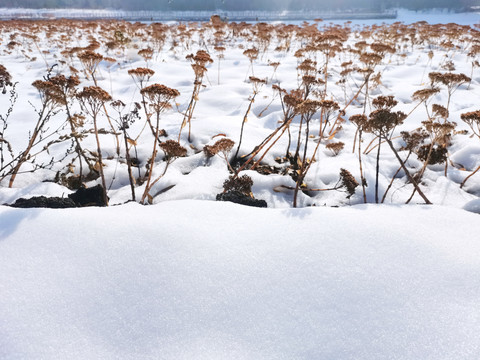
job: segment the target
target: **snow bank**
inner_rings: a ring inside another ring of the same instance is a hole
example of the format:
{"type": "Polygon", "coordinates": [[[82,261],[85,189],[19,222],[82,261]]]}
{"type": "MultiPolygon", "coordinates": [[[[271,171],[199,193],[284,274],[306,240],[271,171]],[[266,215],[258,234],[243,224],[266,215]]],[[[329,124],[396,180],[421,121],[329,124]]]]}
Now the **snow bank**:
{"type": "Polygon", "coordinates": [[[477,214],[445,207],[415,207],[362,205],[342,208],[254,209],[227,203],[188,200],[162,203],[148,207],[132,204],[117,207],[61,210],[0,208],[0,359],[368,359],[474,359],[479,354],[480,298],[480,222],[477,214]]]}

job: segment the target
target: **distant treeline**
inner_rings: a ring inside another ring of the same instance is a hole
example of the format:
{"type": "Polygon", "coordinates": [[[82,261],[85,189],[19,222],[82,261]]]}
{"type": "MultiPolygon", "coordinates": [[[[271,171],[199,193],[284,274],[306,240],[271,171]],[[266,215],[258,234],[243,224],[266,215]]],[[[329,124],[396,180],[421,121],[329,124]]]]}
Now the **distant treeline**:
{"type": "Polygon", "coordinates": [[[480,0],[338,0],[334,1],[328,0],[245,0],[241,1],[235,0],[123,0],[0,0],[0,7],[41,8],[77,8],[98,9],[139,10],[213,10],[217,9],[233,11],[252,10],[336,10],[355,9],[383,10],[395,7],[399,7],[417,10],[432,8],[443,8],[453,10],[468,10],[471,6],[480,6],[480,0]]]}

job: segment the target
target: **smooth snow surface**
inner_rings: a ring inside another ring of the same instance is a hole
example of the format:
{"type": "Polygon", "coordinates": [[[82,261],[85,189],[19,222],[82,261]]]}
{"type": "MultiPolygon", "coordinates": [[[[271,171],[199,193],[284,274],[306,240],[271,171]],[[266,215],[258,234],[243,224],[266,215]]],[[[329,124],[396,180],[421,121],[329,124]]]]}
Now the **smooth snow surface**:
{"type": "Polygon", "coordinates": [[[227,203],[188,200],[163,203],[148,207],[132,204],[117,207],[61,210],[0,208],[0,359],[363,359],[477,359],[480,352],[480,222],[477,214],[445,207],[421,207],[362,205],[340,208],[276,209],[254,209],[227,203]]]}

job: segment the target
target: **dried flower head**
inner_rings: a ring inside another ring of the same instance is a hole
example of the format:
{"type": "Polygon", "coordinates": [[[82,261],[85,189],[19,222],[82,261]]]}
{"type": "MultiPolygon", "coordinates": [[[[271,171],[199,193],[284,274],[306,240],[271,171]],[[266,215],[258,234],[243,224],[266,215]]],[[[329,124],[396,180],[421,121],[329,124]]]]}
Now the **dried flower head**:
{"type": "Polygon", "coordinates": [[[421,145],[425,142],[425,140],[429,138],[429,134],[423,129],[416,129],[416,130],[409,132],[405,131],[401,132],[402,139],[404,140],[405,144],[400,150],[406,150],[416,152],[421,145]]]}
{"type": "Polygon", "coordinates": [[[93,74],[99,64],[103,59],[102,55],[90,50],[87,50],[77,55],[79,59],[90,74],[93,74]]]}
{"type": "Polygon", "coordinates": [[[447,121],[443,123],[438,122],[429,120],[422,123],[427,131],[431,134],[433,134],[434,140],[437,143],[443,146],[448,146],[450,143],[450,139],[454,130],[456,126],[456,123],[447,121]]]}
{"type": "Polygon", "coordinates": [[[122,112],[126,105],[125,103],[124,103],[120,100],[114,100],[116,101],[112,101],[110,104],[114,110],[120,113],[122,112]]]}
{"type": "Polygon", "coordinates": [[[428,74],[432,84],[439,83],[440,83],[449,87],[456,86],[458,86],[466,82],[472,81],[470,80],[472,79],[462,73],[458,74],[453,73],[449,72],[444,74],[437,72],[432,72],[428,74]]]}
{"type": "Polygon", "coordinates": [[[86,107],[88,106],[93,114],[97,115],[104,103],[109,101],[112,99],[109,93],[101,88],[96,86],[88,86],[90,87],[85,87],[82,91],[77,94],[77,97],[80,101],[83,106],[86,107]]]}
{"type": "Polygon", "coordinates": [[[247,175],[244,175],[240,177],[237,177],[232,175],[223,183],[224,192],[230,192],[235,191],[250,196],[251,192],[251,188],[253,184],[253,180],[247,175]]]}
{"type": "Polygon", "coordinates": [[[390,110],[398,104],[398,101],[394,100],[394,96],[379,96],[372,101],[372,105],[377,109],[385,109],[390,110]]]}
{"type": "Polygon", "coordinates": [[[230,139],[226,138],[223,138],[219,140],[213,145],[208,145],[204,146],[203,150],[205,155],[208,157],[212,157],[218,153],[222,153],[226,156],[232,149],[235,143],[235,142],[230,139]]]}
{"type": "Polygon", "coordinates": [[[340,174],[342,186],[344,186],[346,189],[348,193],[347,199],[348,199],[355,194],[355,190],[359,185],[359,184],[354,177],[348,170],[341,168],[340,174]]]}
{"type": "Polygon", "coordinates": [[[424,145],[419,147],[419,148],[416,152],[419,159],[425,162],[428,158],[428,164],[431,165],[440,164],[444,163],[447,159],[447,148],[439,145],[434,145],[432,149],[430,144],[424,145]]]}
{"type": "Polygon", "coordinates": [[[359,60],[364,64],[370,69],[375,66],[381,63],[381,62],[383,58],[382,56],[376,53],[361,53],[359,60]]]}
{"type": "Polygon", "coordinates": [[[4,66],[0,64],[0,87],[5,88],[5,86],[10,86],[12,85],[11,78],[12,80],[11,76],[4,66]]]}
{"type": "Polygon", "coordinates": [[[310,59],[305,59],[302,63],[297,66],[297,70],[301,72],[304,75],[312,75],[316,73],[316,62],[315,62],[310,59]]]}
{"type": "Polygon", "coordinates": [[[243,56],[244,55],[249,58],[250,61],[252,62],[257,59],[259,54],[259,50],[257,48],[253,47],[253,48],[248,49],[243,52],[243,56]]]}
{"type": "Polygon", "coordinates": [[[249,76],[249,78],[250,82],[254,84],[260,84],[258,85],[265,84],[268,82],[264,79],[260,79],[256,77],[252,76],[249,76]]]}
{"type": "Polygon", "coordinates": [[[303,101],[302,96],[303,98],[303,92],[299,90],[292,90],[284,96],[284,101],[285,105],[293,109],[296,109],[303,101]]]}
{"type": "Polygon", "coordinates": [[[166,157],[169,159],[173,159],[179,157],[185,157],[187,154],[187,149],[181,146],[178,142],[179,141],[172,140],[168,140],[166,141],[159,144],[159,145],[165,153],[166,157]]]}
{"type": "Polygon", "coordinates": [[[474,134],[480,138],[480,110],[475,110],[477,111],[469,112],[461,114],[461,120],[468,124],[474,133],[474,134]]]}
{"type": "Polygon", "coordinates": [[[39,93],[42,103],[55,106],[58,105],[64,105],[65,101],[63,95],[60,90],[59,87],[54,84],[50,81],[36,80],[31,84],[36,88],[39,93]]]}
{"type": "Polygon", "coordinates": [[[351,116],[350,116],[349,120],[358,128],[363,129],[363,128],[367,122],[367,116],[363,114],[356,114],[351,116]]]}
{"type": "Polygon", "coordinates": [[[373,133],[380,137],[384,137],[388,135],[396,126],[401,125],[407,116],[407,115],[402,112],[393,112],[388,109],[381,108],[370,113],[367,121],[364,127],[364,131],[373,133]]]}
{"type": "Polygon", "coordinates": [[[149,46],[148,48],[142,49],[138,51],[138,55],[139,55],[144,58],[145,61],[151,60],[153,56],[153,48],[152,50],[149,46]]]}
{"type": "Polygon", "coordinates": [[[128,70],[128,73],[139,86],[141,90],[144,86],[144,83],[148,82],[149,80],[155,73],[154,71],[148,68],[144,68],[141,67],[137,68],[128,70]]]}
{"type": "Polygon", "coordinates": [[[440,90],[440,89],[436,87],[431,87],[433,88],[428,88],[415,91],[413,95],[412,94],[412,99],[414,100],[423,102],[428,100],[431,97],[441,91],[440,90]]]}
{"type": "Polygon", "coordinates": [[[432,111],[434,115],[444,119],[446,119],[449,117],[449,113],[448,109],[441,105],[437,104],[433,104],[432,107],[432,111]]]}
{"type": "Polygon", "coordinates": [[[375,53],[382,54],[382,55],[387,53],[394,54],[396,51],[394,47],[387,44],[381,43],[374,43],[370,45],[370,47],[375,53]]]}
{"type": "Polygon", "coordinates": [[[179,90],[173,89],[161,84],[153,84],[140,90],[141,94],[147,98],[151,103],[157,113],[159,113],[163,110],[171,107],[169,102],[175,98],[180,95],[179,90]]]}
{"type": "Polygon", "coordinates": [[[298,113],[304,115],[306,120],[306,121],[310,121],[314,114],[319,110],[322,105],[322,101],[310,100],[312,99],[307,99],[298,104],[297,109],[298,113]]]}
{"type": "Polygon", "coordinates": [[[332,143],[328,143],[326,146],[326,148],[330,150],[333,154],[335,156],[337,156],[344,148],[345,144],[342,142],[334,142],[332,143]]]}

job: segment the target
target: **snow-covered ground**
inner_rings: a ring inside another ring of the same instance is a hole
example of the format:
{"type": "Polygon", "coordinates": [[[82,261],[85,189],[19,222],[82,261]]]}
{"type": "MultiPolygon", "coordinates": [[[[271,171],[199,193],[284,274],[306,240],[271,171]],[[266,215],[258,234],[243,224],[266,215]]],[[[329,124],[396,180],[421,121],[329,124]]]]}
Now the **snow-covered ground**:
{"type": "MultiPolygon", "coordinates": [[[[412,44],[403,38],[395,55],[387,55],[374,72],[381,75],[366,104],[366,115],[374,110],[370,100],[380,95],[394,95],[399,104],[394,108],[411,114],[392,136],[397,149],[404,145],[398,134],[418,128],[428,116],[423,105],[416,108],[412,93],[429,86],[429,72],[445,72],[451,60],[455,72],[472,76],[471,84],[463,84],[452,95],[448,120],[458,124],[448,146],[449,165],[445,173],[445,164],[428,165],[419,186],[434,205],[428,207],[416,193],[410,205],[404,205],[414,189],[402,170],[393,182],[383,205],[374,204],[376,149],[362,156],[368,203],[364,205],[361,185],[349,199],[345,190],[299,192],[299,209],[292,208],[294,180],[290,175],[244,170],[253,180],[252,194],[268,203],[269,209],[257,209],[213,201],[230,174],[225,160],[218,155],[208,159],[201,149],[224,137],[238,142],[242,121],[252,95],[252,84],[244,79],[253,73],[244,51],[254,45],[254,39],[224,36],[227,49],[220,64],[210,39],[214,30],[194,31],[191,42],[178,37],[175,45],[169,36],[161,52],[146,62],[137,52],[151,45],[141,31],[119,27],[121,35],[110,28],[69,28],[63,39],[52,24],[46,33],[38,33],[39,28],[3,23],[0,28],[0,62],[11,75],[19,95],[4,134],[16,155],[26,148],[41,103],[32,81],[47,78],[46,68],[56,64],[52,74],[70,74],[71,66],[80,71],[80,87],[94,85],[91,77],[87,79],[77,56],[67,57],[62,51],[100,41],[99,53],[117,59],[113,63],[102,61],[96,73],[98,84],[130,109],[142,98],[127,70],[148,66],[156,72],[148,84],[159,83],[181,91],[172,108],[161,115],[160,126],[175,141],[192,93],[194,75],[186,55],[207,47],[214,61],[208,68],[193,116],[191,143],[187,139],[185,127],[179,141],[189,155],[175,160],[151,190],[154,205],[122,204],[132,198],[123,150],[118,158],[113,136],[100,134],[110,204],[109,208],[53,209],[15,209],[0,205],[0,359],[477,359],[480,353],[478,330],[480,326],[480,172],[474,175],[460,189],[460,183],[480,165],[480,141],[460,118],[461,114],[479,110],[480,76],[468,53],[476,41],[449,44],[441,38],[412,44]],[[108,49],[104,41],[125,35],[133,40],[121,49],[108,49]]],[[[240,154],[248,154],[279,125],[283,118],[282,105],[270,85],[277,84],[288,91],[299,87],[296,52],[306,40],[293,37],[290,51],[275,50],[276,41],[252,64],[255,77],[268,80],[257,96],[246,121],[240,154]],[[275,74],[271,62],[280,62],[275,74]]],[[[358,152],[352,153],[355,129],[348,117],[362,113],[364,101],[362,95],[347,108],[342,129],[323,139],[304,182],[309,189],[336,187],[341,167],[348,170],[360,182],[358,152]],[[325,147],[328,142],[345,142],[345,148],[336,156],[325,147]]],[[[7,176],[0,182],[0,203],[10,204],[20,197],[65,196],[73,191],[53,181],[57,172],[65,172],[72,153],[63,161],[30,173],[31,165],[25,163],[11,188],[7,176]]],[[[359,59],[345,50],[331,60],[327,97],[342,106],[358,91],[361,75],[349,76],[345,90],[338,82],[342,63],[359,59]]],[[[414,13],[401,11],[399,20],[408,24],[419,20],[475,26],[479,14],[429,14],[417,19],[414,13]]],[[[379,190],[382,197],[400,164],[385,143],[380,154],[379,190]]],[[[153,138],[147,126],[137,141],[138,172],[144,173],[152,150],[153,138]]],[[[61,158],[71,145],[60,142],[37,156],[37,165],[61,158]]],[[[263,165],[282,167],[274,160],[284,155],[288,140],[285,134],[263,159],[263,165]]],[[[310,121],[313,137],[308,139],[310,158],[318,141],[319,114],[310,121]]],[[[352,48],[363,39],[359,25],[352,22],[353,32],[344,45],[352,48]]],[[[144,111],[128,131],[132,141],[141,132],[145,119],[144,111]]],[[[446,106],[448,95],[444,86],[428,103],[446,106]]],[[[160,150],[154,168],[154,178],[163,174],[166,164],[160,150]]],[[[53,117],[48,131],[57,129],[67,118],[64,110],[53,117]]],[[[411,172],[418,172],[424,164],[413,154],[406,163],[411,172]]],[[[81,142],[85,149],[96,151],[95,137],[91,133],[81,142]]],[[[8,93],[0,96],[0,115],[5,116],[9,101],[8,93]]],[[[298,118],[291,124],[292,147],[297,144],[298,118]]],[[[362,149],[367,148],[374,135],[365,133],[362,149]]],[[[105,114],[99,113],[99,126],[108,129],[105,114]]],[[[146,184],[135,186],[138,202],[146,184]]],[[[57,135],[36,146],[34,154],[57,135]]],[[[78,102],[72,103],[72,110],[81,112],[78,102]]],[[[85,183],[89,187],[101,182],[97,179],[85,183]]],[[[78,174],[78,163],[73,163],[73,174],[78,174]]],[[[116,112],[107,104],[111,117],[116,112]]],[[[87,117],[85,128],[93,126],[87,117]]],[[[367,44],[376,41],[367,35],[367,44]]]]}
{"type": "Polygon", "coordinates": [[[253,209],[232,204],[186,200],[163,203],[147,207],[136,204],[107,208],[63,210],[13,209],[2,207],[0,211],[0,359],[9,359],[370,359],[476,359],[480,351],[480,252],[478,215],[456,209],[434,206],[359,205],[347,208],[253,209]]]}

